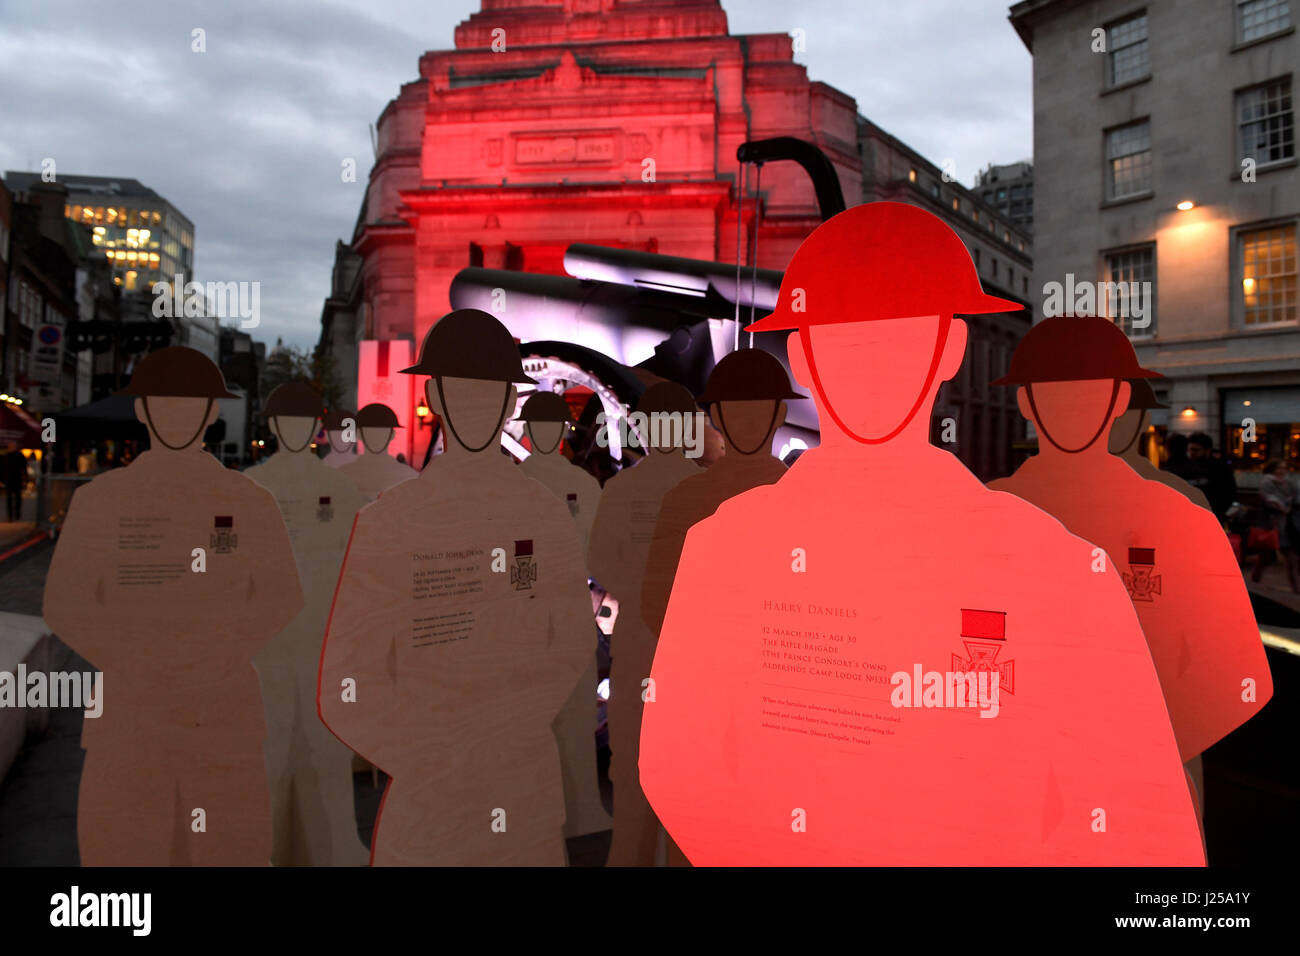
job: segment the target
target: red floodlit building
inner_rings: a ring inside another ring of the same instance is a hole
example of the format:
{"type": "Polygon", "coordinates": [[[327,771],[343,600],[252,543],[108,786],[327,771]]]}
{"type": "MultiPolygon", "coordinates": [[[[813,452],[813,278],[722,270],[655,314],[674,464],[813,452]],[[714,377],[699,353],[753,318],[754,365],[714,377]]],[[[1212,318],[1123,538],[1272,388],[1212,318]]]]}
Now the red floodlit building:
{"type": "MultiPolygon", "coordinates": [[[[361,382],[364,400],[376,371],[362,340],[419,342],[432,323],[449,310],[448,289],[456,273],[470,265],[564,275],[563,253],[571,243],[589,243],[699,259],[735,261],[737,245],[738,146],[745,141],[788,135],[813,142],[833,161],[845,196],[862,195],[855,100],[824,84],[810,81],[804,67],[794,62],[790,35],[732,36],[719,0],[483,0],[482,8],[455,29],[455,49],[427,52],[419,62],[419,78],[403,86],[378,119],[376,159],[351,244],[339,244],[331,296],[323,309],[321,344],[335,353],[350,389],[361,382]]],[[[776,162],[762,168],[762,213],[757,245],[759,266],[779,270],[821,219],[812,183],[797,164],[776,162]]],[[[406,402],[398,408],[408,460],[421,461],[429,433],[415,418],[416,391],[395,384],[388,390],[406,402]]],[[[746,262],[754,208],[752,197],[743,204],[746,262]]],[[[649,357],[652,345],[643,354],[613,356],[630,365],[649,357]]],[[[754,193],[755,169],[749,169],[749,194],[754,193]]]]}
{"type": "MultiPolygon", "coordinates": [[[[452,279],[469,267],[565,276],[565,250],[574,243],[749,265],[754,243],[760,269],[783,270],[800,242],[823,220],[813,180],[793,161],[740,168],[735,153],[742,143],[788,136],[814,144],[828,157],[849,204],[885,199],[921,205],[947,220],[969,249],[988,293],[1030,303],[1031,235],[857,112],[855,99],[808,77],[787,34],[731,36],[720,0],[482,0],[482,8],[455,29],[455,49],[425,53],[418,76],[379,115],[375,161],[351,241],[338,243],[331,288],[322,313],[321,347],[335,355],[350,406],[385,400],[407,427],[389,450],[419,464],[433,431],[415,414],[422,390],[398,372],[433,322],[449,311],[452,279]]],[[[966,363],[935,409],[936,422],[957,422],[955,452],[982,479],[1007,475],[1016,465],[1013,446],[1024,430],[1014,403],[987,387],[1032,321],[1029,310],[973,319],[966,363]]],[[[629,366],[648,360],[667,333],[615,335],[554,301],[525,316],[485,302],[522,341],[557,340],[586,346],[629,366]]]]}

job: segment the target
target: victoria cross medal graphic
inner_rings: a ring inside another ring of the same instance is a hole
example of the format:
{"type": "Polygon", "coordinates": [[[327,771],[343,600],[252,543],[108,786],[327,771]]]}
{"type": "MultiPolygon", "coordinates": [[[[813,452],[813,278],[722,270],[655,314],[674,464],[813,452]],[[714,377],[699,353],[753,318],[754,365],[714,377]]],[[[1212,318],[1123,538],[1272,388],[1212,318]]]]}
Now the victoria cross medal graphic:
{"type": "Polygon", "coordinates": [[[1131,570],[1122,574],[1123,580],[1132,600],[1137,601],[1154,602],[1153,595],[1161,594],[1162,576],[1154,573],[1155,567],[1155,548],[1128,548],[1128,562],[1131,570]]]}
{"type": "Polygon", "coordinates": [[[231,553],[237,546],[237,536],[233,528],[233,516],[214,516],[214,527],[210,537],[210,545],[215,553],[231,553]]]}
{"type": "Polygon", "coordinates": [[[997,611],[962,609],[962,643],[966,650],[966,657],[955,653],[951,657],[951,666],[954,673],[998,672],[999,676],[999,687],[1009,693],[1014,695],[1014,659],[998,662],[996,658],[1005,645],[1005,612],[997,611]]]}
{"type": "Polygon", "coordinates": [[[515,540],[515,564],[510,570],[510,579],[516,590],[531,589],[532,584],[537,580],[537,568],[534,561],[532,539],[515,540]]]}

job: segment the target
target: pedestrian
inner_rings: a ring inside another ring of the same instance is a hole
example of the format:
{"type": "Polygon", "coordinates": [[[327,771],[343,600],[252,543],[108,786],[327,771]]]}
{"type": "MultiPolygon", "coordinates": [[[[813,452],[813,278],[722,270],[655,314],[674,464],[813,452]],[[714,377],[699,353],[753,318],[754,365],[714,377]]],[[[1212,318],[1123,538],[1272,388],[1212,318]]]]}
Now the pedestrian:
{"type": "Polygon", "coordinates": [[[1300,513],[1297,508],[1298,493],[1290,480],[1287,463],[1280,459],[1273,459],[1266,463],[1259,489],[1260,497],[1278,537],[1278,549],[1282,554],[1286,564],[1290,586],[1294,592],[1300,593],[1300,513]]]}
{"type": "Polygon", "coordinates": [[[1187,480],[1205,494],[1209,501],[1212,510],[1221,523],[1226,520],[1226,513],[1236,496],[1237,487],[1231,466],[1213,448],[1213,441],[1207,433],[1197,432],[1189,436],[1187,453],[1190,462],[1196,469],[1196,473],[1187,480]]]}
{"type": "Polygon", "coordinates": [[[3,456],[3,468],[0,473],[3,477],[6,493],[7,519],[12,522],[21,521],[22,496],[27,476],[27,461],[18,446],[14,445],[3,456]]]}

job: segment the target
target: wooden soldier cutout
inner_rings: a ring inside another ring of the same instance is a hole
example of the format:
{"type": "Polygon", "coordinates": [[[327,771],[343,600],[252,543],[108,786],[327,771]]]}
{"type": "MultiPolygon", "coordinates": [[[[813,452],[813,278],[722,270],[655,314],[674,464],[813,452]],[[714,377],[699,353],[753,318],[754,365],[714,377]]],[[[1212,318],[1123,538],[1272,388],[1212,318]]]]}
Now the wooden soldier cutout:
{"type": "Polygon", "coordinates": [[[356,417],[358,443],[364,450],[353,462],[340,466],[340,470],[352,480],[367,500],[372,501],[385,491],[397,484],[417,476],[418,472],[387,454],[387,449],[394,435],[394,429],[401,427],[393,410],[380,403],[373,403],[358,410],[356,417]]]}
{"type": "Polygon", "coordinates": [[[1064,316],[1046,319],[1031,329],[1014,353],[1009,374],[993,384],[1017,385],[1021,413],[1033,422],[1040,437],[1039,451],[1011,476],[990,485],[1028,500],[1056,517],[1073,532],[1100,546],[1122,571],[1156,665],[1183,761],[1189,761],[1253,716],[1272,697],[1271,675],[1245,586],[1228,541],[1213,514],[1166,485],[1145,479],[1108,450],[1102,439],[1119,410],[1128,407],[1129,379],[1157,375],[1140,367],[1131,344],[1118,326],[1100,317],[1064,316]],[[1154,564],[1148,567],[1147,552],[1154,552],[1154,564]]]}
{"type": "Polygon", "coordinates": [[[526,382],[517,347],[502,324],[479,310],[457,310],[434,323],[411,374],[432,375],[425,396],[449,429],[447,448],[416,479],[393,487],[358,514],[339,583],[324,646],[318,700],[322,717],[334,734],[391,776],[373,836],[373,865],[565,864],[564,791],[552,723],[571,693],[589,658],[591,613],[580,539],[567,507],[542,485],[526,477],[499,448],[501,429],[516,400],[513,382],[526,382]]]}
{"type": "Polygon", "coordinates": [[[1140,436],[1145,433],[1150,423],[1150,409],[1170,407],[1159,402],[1146,379],[1134,379],[1129,381],[1131,392],[1128,410],[1116,420],[1110,430],[1108,441],[1109,452],[1127,463],[1143,478],[1165,484],[1206,510],[1212,510],[1204,493],[1176,474],[1158,469],[1140,450],[1140,436]]]}
{"type": "MultiPolygon", "coordinates": [[[[1128,464],[1143,478],[1161,483],[1182,494],[1195,504],[1209,511],[1213,511],[1204,493],[1176,474],[1159,469],[1145,456],[1140,453],[1140,436],[1146,431],[1150,421],[1150,408],[1169,408],[1158,401],[1152,388],[1146,379],[1129,379],[1131,393],[1127,412],[1116,419],[1110,430],[1108,441],[1108,451],[1128,464]]],[[[1186,768],[1194,784],[1199,806],[1203,806],[1204,794],[1203,767],[1202,757],[1198,754],[1186,763],[1186,768]]]]}
{"type": "Polygon", "coordinates": [[[244,472],[275,496],[291,538],[306,601],[302,612],[260,652],[255,661],[261,684],[267,723],[267,764],[271,790],[275,842],[271,861],[276,865],[362,866],[369,857],[357,831],[352,776],[352,753],[322,724],[315,705],[321,649],[330,607],[355,513],[366,503],[353,481],[315,456],[309,449],[324,409],[319,394],[304,382],[277,386],[266,401],[265,414],[280,448],[270,459],[244,472]]]}
{"type": "Polygon", "coordinates": [[[335,408],[327,410],[322,422],[328,445],[328,451],[322,459],[326,465],[337,468],[357,461],[356,444],[356,421],[355,412],[345,408],[335,408]]]}
{"type": "Polygon", "coordinates": [[[952,316],[1019,309],[1018,304],[983,294],[969,253],[947,225],[918,206],[875,202],[851,208],[821,225],[800,247],[786,271],[775,313],[750,327],[756,331],[788,329],[791,370],[818,403],[822,439],[777,481],[730,498],[688,532],[652,667],[657,701],[644,709],[640,763],[642,787],[661,822],[692,863],[942,865],[1204,863],[1195,815],[1157,679],[1130,601],[1114,568],[1092,571],[1092,545],[1066,532],[1056,520],[1012,496],[991,493],[952,455],[929,444],[930,414],[939,385],[958,371],[966,342],[966,324],[952,316]]]}
{"type": "Polygon", "coordinates": [[[140,363],[124,393],[136,397],[136,414],[149,429],[152,446],[126,467],[102,473],[75,494],[47,574],[43,613],[49,627],[104,674],[103,717],[85,722],[82,743],[87,752],[77,809],[82,865],[267,865],[271,852],[270,804],[263,753],[264,721],[252,656],[299,613],[304,603],[288,534],[271,493],[202,451],[201,434],[217,416],[216,398],[229,397],[215,364],[195,350],[173,346],[148,355],[140,363]]]}
{"type": "MultiPolygon", "coordinates": [[[[574,837],[609,829],[613,823],[601,803],[596,756],[597,697],[598,671],[596,637],[592,627],[588,664],[554,725],[564,779],[566,811],[565,836],[574,837]]],[[[584,553],[601,494],[600,482],[561,453],[562,441],[571,424],[568,405],[561,396],[550,392],[535,392],[524,404],[519,417],[525,421],[532,453],[519,464],[522,472],[550,489],[567,506],[578,529],[584,553]]]]}
{"type": "Polygon", "coordinates": [[[724,440],[725,454],[710,467],[689,476],[665,494],[649,552],[641,598],[643,618],[657,641],[686,534],[694,524],[713,513],[722,502],[753,487],[775,483],[786,473],[786,466],[771,453],[772,437],[786,419],[786,401],[805,398],[791,388],[785,370],[769,353],[747,348],[725,356],[714,369],[697,403],[708,410],[724,440]]]}
{"type": "MultiPolygon", "coordinates": [[[[678,483],[700,471],[678,443],[673,445],[669,428],[662,428],[647,457],[606,481],[588,548],[588,566],[593,577],[619,602],[619,617],[611,639],[611,665],[607,711],[610,746],[609,778],[614,791],[614,829],[607,866],[654,865],[660,827],[641,790],[637,768],[643,695],[648,697],[654,637],[640,614],[640,601],[649,550],[664,495],[678,483]]],[[[695,428],[702,428],[702,418],[689,391],[674,382],[657,382],[645,390],[637,407],[640,414],[665,416],[675,415],[695,428]]]]}

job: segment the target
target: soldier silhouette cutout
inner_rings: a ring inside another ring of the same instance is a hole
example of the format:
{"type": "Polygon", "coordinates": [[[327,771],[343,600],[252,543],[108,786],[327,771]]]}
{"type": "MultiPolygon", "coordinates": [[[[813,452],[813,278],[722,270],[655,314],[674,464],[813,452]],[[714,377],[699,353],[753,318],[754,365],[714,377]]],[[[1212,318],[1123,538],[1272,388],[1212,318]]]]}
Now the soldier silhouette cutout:
{"type": "Polygon", "coordinates": [[[614,829],[606,866],[655,865],[660,827],[640,787],[637,763],[642,706],[653,693],[649,680],[655,640],[640,613],[640,601],[649,550],[664,495],[682,480],[701,471],[683,452],[684,431],[672,432],[670,415],[685,429],[688,415],[693,428],[698,409],[689,391],[677,383],[662,381],[648,386],[638,402],[637,411],[662,423],[645,436],[649,446],[645,458],[606,480],[589,543],[588,566],[592,575],[619,604],[619,614],[611,636],[609,694],[606,706],[610,753],[609,775],[614,797],[614,829]]]}
{"type": "Polygon", "coordinates": [[[298,614],[304,603],[289,537],[272,494],[202,450],[202,434],[218,415],[217,399],[231,397],[215,364],[194,349],[170,346],[143,357],[122,394],[134,396],[136,415],[149,431],[150,447],[125,467],[101,473],[74,495],[46,579],[43,614],[49,628],[103,673],[103,715],[85,722],[81,742],[87,753],[80,784],[78,833],[82,865],[268,865],[272,843],[270,800],[263,751],[265,727],[253,655],[298,614]]]}
{"type": "Polygon", "coordinates": [[[478,309],[453,310],[433,325],[409,374],[430,375],[425,396],[448,430],[447,448],[413,480],[395,486],[359,512],[334,600],[322,657],[318,700],[322,719],[339,738],[390,776],[373,836],[372,865],[566,864],[564,783],[552,724],[575,686],[590,657],[591,608],[579,535],[567,507],[544,486],[523,474],[499,448],[502,427],[516,405],[515,383],[527,383],[517,347],[501,322],[478,309]]]}
{"type": "Polygon", "coordinates": [[[392,409],[381,403],[372,403],[360,409],[355,416],[358,444],[363,450],[352,462],[340,466],[340,470],[353,481],[367,501],[372,501],[393,486],[417,476],[418,472],[386,453],[400,423],[392,409]]]}
{"type": "Polygon", "coordinates": [[[356,462],[356,427],[355,412],[341,407],[328,410],[323,417],[322,426],[326,434],[328,450],[322,460],[326,465],[336,468],[356,462]]]}
{"type": "MultiPolygon", "coordinates": [[[[1140,436],[1146,431],[1150,421],[1149,409],[1170,407],[1159,402],[1151,386],[1146,379],[1129,379],[1131,393],[1127,412],[1116,419],[1110,430],[1108,441],[1108,450],[1128,464],[1143,478],[1164,484],[1188,498],[1192,502],[1208,511],[1212,511],[1208,500],[1203,492],[1174,473],[1158,469],[1140,450],[1140,436]]],[[[1193,781],[1199,802],[1203,805],[1204,791],[1202,758],[1198,755],[1187,762],[1186,768],[1193,781]]]]}
{"type": "Polygon", "coordinates": [[[939,386],[958,372],[966,342],[966,324],[952,314],[1002,313],[1021,306],[983,293],[968,250],[942,220],[916,206],[882,202],[853,207],[824,223],[802,243],[785,272],[776,311],[750,327],[754,331],[792,329],[787,346],[794,377],[811,391],[821,420],[821,445],[805,452],[778,482],[736,495],[689,530],[652,665],[657,699],[644,707],[640,761],[642,787],[670,835],[693,864],[1013,865],[1020,864],[1204,864],[1195,813],[1145,640],[1116,570],[1093,571],[1092,546],[1022,500],[988,491],[954,456],[929,444],[932,406],[939,386]]]}
{"type": "Polygon", "coordinates": [[[1150,384],[1144,379],[1131,379],[1129,383],[1131,392],[1127,411],[1116,419],[1109,432],[1108,451],[1128,464],[1143,478],[1165,484],[1206,510],[1212,510],[1204,493],[1177,475],[1157,468],[1140,450],[1140,436],[1146,432],[1150,422],[1150,409],[1166,409],[1170,407],[1159,402],[1150,384]]]}
{"type": "MultiPolygon", "coordinates": [[[[787,374],[778,361],[766,352],[752,348],[730,353],[716,365],[696,403],[707,411],[723,441],[724,454],[707,468],[681,481],[664,496],[647,560],[642,593],[642,617],[656,643],[687,532],[694,524],[713,513],[722,502],[750,488],[779,481],[787,467],[770,452],[774,435],[786,419],[786,401],[804,399],[791,388],[787,374]]],[[[690,865],[678,847],[668,840],[667,859],[670,865],[690,865]]]]}
{"type": "Polygon", "coordinates": [[[311,445],[324,412],[322,398],[308,383],[296,382],[279,385],[267,398],[264,413],[280,449],[264,462],[243,472],[274,495],[290,536],[305,597],[303,611],[255,657],[260,680],[267,724],[266,762],[271,789],[274,837],[273,865],[364,866],[369,856],[357,832],[352,776],[352,754],[322,723],[316,709],[316,691],[321,651],[329,609],[355,514],[366,503],[353,482],[312,453],[311,445]]]}
{"type": "MultiPolygon", "coordinates": [[[[566,813],[565,833],[569,838],[610,829],[613,822],[601,803],[596,754],[598,662],[595,628],[589,628],[590,648],[588,664],[554,725],[564,778],[566,813]]],[[[546,486],[569,510],[578,529],[584,553],[602,490],[596,478],[570,461],[562,452],[563,441],[572,424],[568,403],[557,393],[538,391],[528,397],[520,411],[532,452],[519,466],[526,475],[546,486]]]]}
{"type": "Polygon", "coordinates": [[[786,401],[805,399],[791,388],[786,371],[769,353],[751,348],[730,353],[716,365],[696,403],[708,412],[723,440],[725,452],[713,465],[681,481],[664,496],[647,560],[642,593],[642,617],[653,635],[658,636],[687,531],[696,523],[714,513],[722,502],[753,487],[775,483],[786,473],[786,466],[771,453],[773,437],[786,419],[786,401]]]}
{"type": "Polygon", "coordinates": [[[1253,716],[1272,696],[1271,676],[1249,598],[1229,542],[1214,515],[1163,483],[1148,480],[1110,452],[1104,438],[1129,401],[1129,379],[1158,377],[1158,373],[1141,368],[1128,337],[1110,320],[1093,316],[1059,316],[1043,320],[1028,332],[1013,354],[1009,373],[992,384],[1017,387],[1018,406],[1040,436],[1038,453],[1022,464],[1016,473],[989,486],[1019,496],[1057,517],[1068,529],[1103,548],[1121,572],[1149,644],[1184,763],[1191,760],[1253,716]]]}

